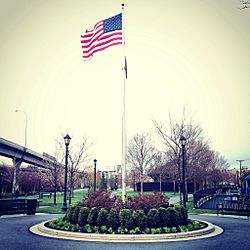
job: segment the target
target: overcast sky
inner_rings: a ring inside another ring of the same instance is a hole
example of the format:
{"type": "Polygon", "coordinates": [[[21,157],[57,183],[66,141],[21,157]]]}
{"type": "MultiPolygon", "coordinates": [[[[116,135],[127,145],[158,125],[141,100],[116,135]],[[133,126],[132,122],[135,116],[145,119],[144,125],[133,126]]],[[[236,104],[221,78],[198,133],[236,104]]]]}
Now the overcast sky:
{"type": "MultiPolygon", "coordinates": [[[[83,62],[80,39],[85,30],[92,28],[96,22],[121,12],[120,1],[110,0],[103,1],[91,0],[0,0],[0,118],[0,136],[24,146],[25,114],[13,112],[17,109],[25,111],[28,115],[28,147],[40,153],[45,152],[53,154],[56,138],[62,133],[72,136],[72,143],[80,141],[83,136],[87,136],[94,144],[91,151],[100,166],[121,164],[121,129],[123,76],[122,69],[122,46],[115,46],[95,55],[91,61],[83,62]]],[[[250,9],[239,10],[239,0],[161,0],[149,1],[125,0],[126,51],[128,62],[127,101],[127,118],[128,140],[137,132],[153,131],[152,119],[168,122],[168,113],[177,118],[181,116],[183,107],[186,106],[195,123],[199,123],[205,134],[211,141],[211,147],[225,156],[232,165],[237,165],[236,159],[250,159],[250,9]]],[[[250,161],[246,161],[243,165],[250,165],[250,161]]]]}

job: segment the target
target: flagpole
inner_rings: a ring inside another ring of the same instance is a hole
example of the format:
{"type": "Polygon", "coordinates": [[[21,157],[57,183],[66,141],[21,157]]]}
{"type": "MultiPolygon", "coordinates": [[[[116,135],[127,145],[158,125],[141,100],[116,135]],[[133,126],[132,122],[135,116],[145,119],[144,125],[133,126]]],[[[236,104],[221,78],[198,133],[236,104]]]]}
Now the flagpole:
{"type": "Polygon", "coordinates": [[[123,47],[123,51],[124,63],[125,63],[123,68],[124,72],[123,92],[123,105],[122,124],[122,201],[125,202],[126,198],[126,160],[127,146],[127,142],[126,123],[126,88],[127,68],[125,51],[125,39],[124,16],[124,3],[121,4],[122,8],[122,23],[123,47]]]}

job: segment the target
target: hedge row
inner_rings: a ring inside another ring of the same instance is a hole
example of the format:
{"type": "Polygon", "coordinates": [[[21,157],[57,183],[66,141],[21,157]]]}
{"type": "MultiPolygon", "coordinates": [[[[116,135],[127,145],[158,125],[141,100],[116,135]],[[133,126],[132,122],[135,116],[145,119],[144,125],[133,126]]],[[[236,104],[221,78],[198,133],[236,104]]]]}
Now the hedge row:
{"type": "Polygon", "coordinates": [[[122,202],[121,197],[115,195],[109,192],[95,192],[90,194],[88,198],[80,202],[79,203],[78,205],[83,207],[94,208],[94,207],[99,208],[97,209],[104,208],[110,210],[111,208],[115,208],[119,210],[123,208],[125,208],[129,209],[133,211],[139,210],[143,210],[146,214],[152,208],[157,208],[163,207],[167,208],[169,205],[169,200],[166,196],[161,194],[147,195],[141,195],[133,197],[128,197],[125,203],[122,202]]]}
{"type": "Polygon", "coordinates": [[[97,226],[101,227],[103,226],[112,227],[112,230],[117,231],[118,228],[130,230],[137,228],[143,230],[146,228],[169,227],[176,227],[182,225],[187,225],[188,219],[187,210],[182,206],[177,205],[168,207],[168,208],[161,207],[157,209],[152,207],[146,214],[142,209],[133,211],[129,209],[125,208],[120,210],[113,208],[110,209],[93,207],[94,208],[82,207],[76,205],[70,207],[67,211],[65,215],[64,220],[73,224],[77,224],[81,227],[85,226],[88,224],[92,227],[97,226]]]}
{"type": "Polygon", "coordinates": [[[45,225],[49,227],[49,228],[67,231],[75,232],[92,233],[113,234],[154,234],[169,233],[186,232],[200,229],[206,227],[206,224],[196,221],[194,221],[188,220],[188,224],[175,227],[176,226],[170,227],[162,227],[150,228],[146,227],[143,231],[139,227],[129,230],[126,228],[118,227],[117,231],[112,229],[114,228],[104,225],[100,226],[91,226],[88,224],[84,225],[86,226],[81,226],[78,224],[71,224],[71,223],[64,220],[63,221],[61,217],[57,219],[52,221],[47,222],[45,225]]]}

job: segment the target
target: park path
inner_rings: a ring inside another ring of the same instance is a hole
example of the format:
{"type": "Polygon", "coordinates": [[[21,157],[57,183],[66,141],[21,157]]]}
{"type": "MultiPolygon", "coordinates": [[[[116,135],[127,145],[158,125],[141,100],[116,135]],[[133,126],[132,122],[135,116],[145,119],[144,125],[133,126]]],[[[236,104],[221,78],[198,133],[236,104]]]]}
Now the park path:
{"type": "MultiPolygon", "coordinates": [[[[175,196],[174,196],[169,199],[169,203],[171,204],[175,204],[179,202],[180,202],[180,195],[179,194],[175,196]]],[[[188,194],[188,198],[192,198],[193,196],[193,194],[188,194]]]]}

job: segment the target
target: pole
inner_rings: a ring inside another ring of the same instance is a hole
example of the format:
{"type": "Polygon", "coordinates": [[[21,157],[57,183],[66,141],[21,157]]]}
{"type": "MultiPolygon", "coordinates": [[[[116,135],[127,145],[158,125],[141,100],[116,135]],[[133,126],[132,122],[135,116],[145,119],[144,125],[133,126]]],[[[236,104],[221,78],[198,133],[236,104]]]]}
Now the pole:
{"type": "Polygon", "coordinates": [[[186,209],[186,196],[185,198],[186,194],[185,181],[185,145],[182,145],[182,168],[183,172],[182,170],[183,176],[182,175],[183,182],[182,184],[183,188],[183,205],[186,209]]]}
{"type": "Polygon", "coordinates": [[[65,163],[65,170],[64,185],[64,197],[62,210],[65,211],[67,210],[67,183],[68,167],[68,146],[66,143],[66,148],[65,163]]]}
{"type": "Polygon", "coordinates": [[[123,3],[121,4],[122,8],[122,25],[123,45],[123,49],[124,63],[125,63],[123,68],[124,72],[123,92],[123,106],[122,125],[122,201],[125,202],[126,198],[126,154],[127,150],[126,145],[127,143],[126,126],[126,84],[127,72],[127,68],[125,52],[125,38],[124,19],[124,5],[123,3]]]}
{"type": "Polygon", "coordinates": [[[97,160],[95,158],[94,160],[94,192],[96,192],[96,164],[97,160]]]}
{"type": "Polygon", "coordinates": [[[242,189],[242,179],[241,181],[242,173],[242,162],[244,162],[244,160],[235,160],[240,163],[240,170],[239,174],[240,186],[242,189]]]}

